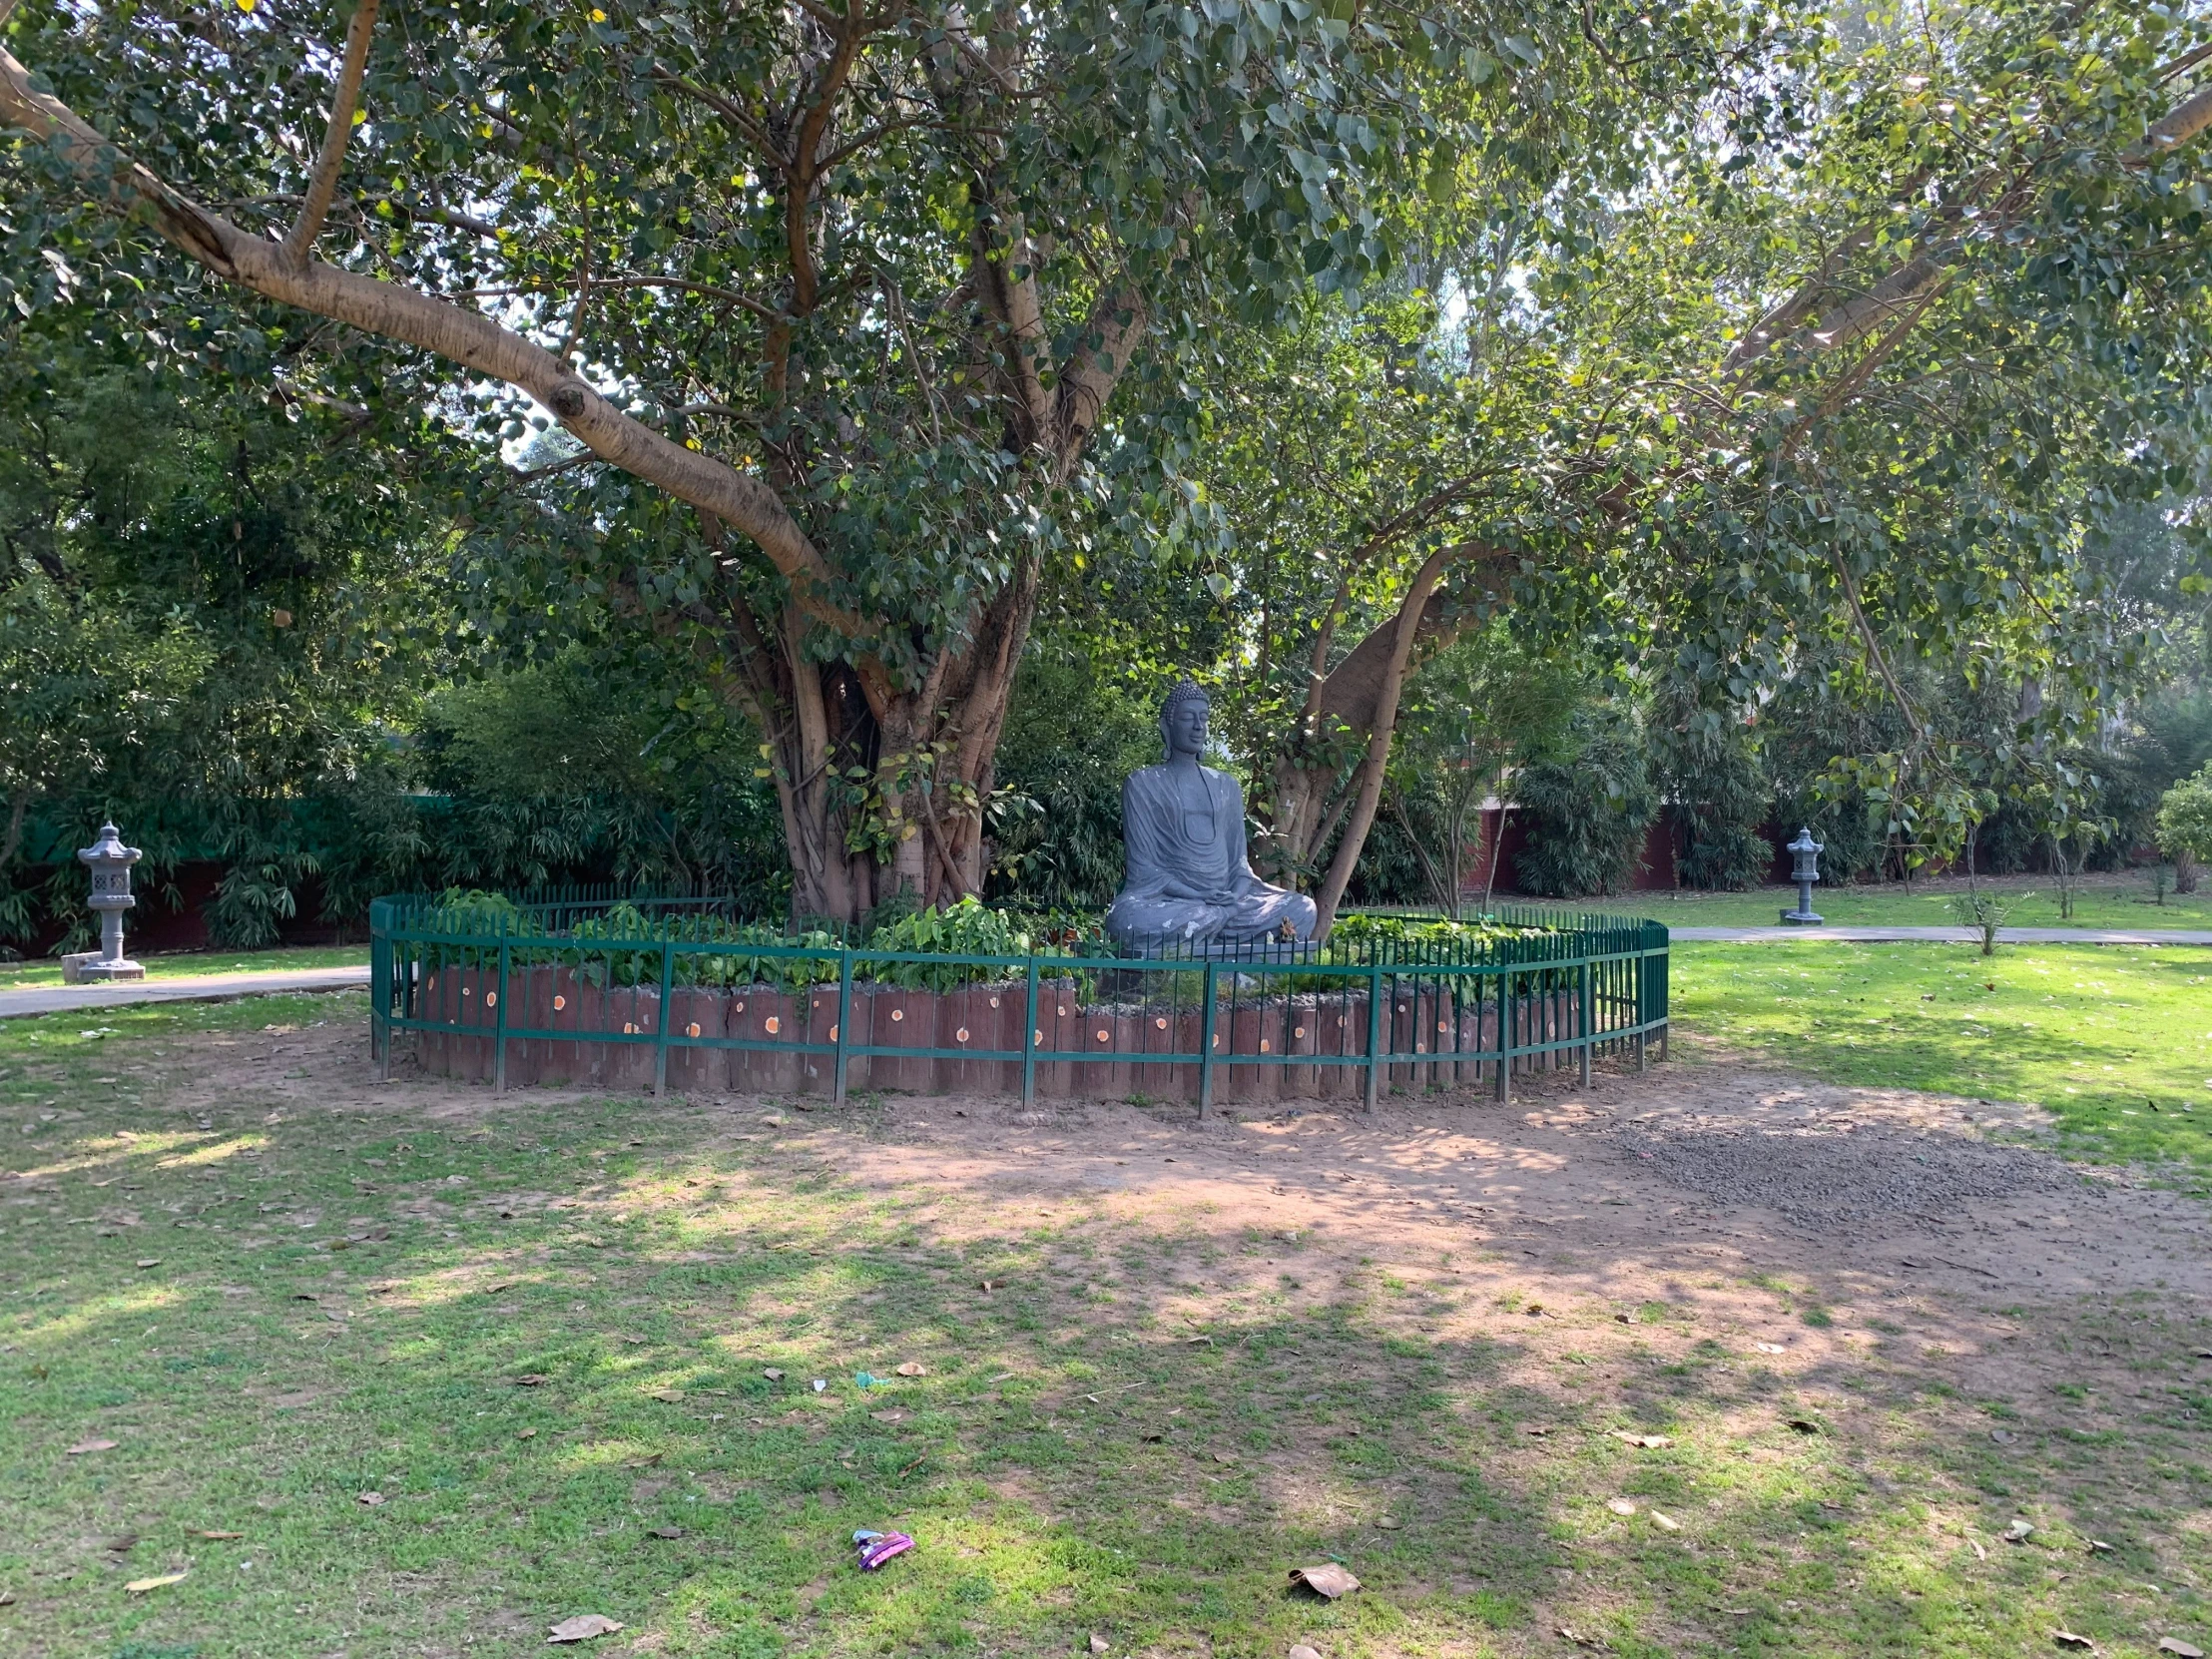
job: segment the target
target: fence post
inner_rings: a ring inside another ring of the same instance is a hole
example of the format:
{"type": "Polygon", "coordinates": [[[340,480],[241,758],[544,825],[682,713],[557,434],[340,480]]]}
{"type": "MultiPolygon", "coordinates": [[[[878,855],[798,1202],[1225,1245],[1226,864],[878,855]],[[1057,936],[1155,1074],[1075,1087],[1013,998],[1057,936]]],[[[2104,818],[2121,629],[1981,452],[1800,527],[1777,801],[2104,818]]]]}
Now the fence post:
{"type": "Polygon", "coordinates": [[[1633,988],[1633,1012],[1635,1023],[1634,1041],[1637,1072],[1642,1073],[1648,1069],[1646,1019],[1647,1005],[1648,958],[1640,954],[1632,958],[1633,988]]]}
{"type": "Polygon", "coordinates": [[[836,1021],[832,1039],[836,1045],[833,1066],[833,1105],[841,1108],[846,1101],[848,1065],[848,1030],[850,1015],[851,973],[851,953],[848,946],[840,947],[840,973],[836,1021]]]}
{"type": "Polygon", "coordinates": [[[1025,1110],[1034,1106],[1036,1050],[1041,1040],[1041,1032],[1036,1024],[1039,985],[1038,964],[1033,952],[1028,958],[1023,1035],[1023,1057],[1021,1100],[1025,1110]]]}
{"type": "Polygon", "coordinates": [[[669,1011],[672,992],[673,941],[665,935],[662,944],[662,957],[656,1037],[655,1077],[653,1091],[656,1099],[665,1095],[668,1052],[669,1011]]]}
{"type": "Polygon", "coordinates": [[[1217,1038],[1217,989],[1216,966],[1210,959],[1202,970],[1202,1013],[1198,1116],[1202,1121],[1209,1116],[1212,1104],[1214,1056],[1213,1052],[1217,1038]]]}
{"type": "Polygon", "coordinates": [[[392,950],[389,939],[376,931],[375,913],[372,906],[371,973],[371,1025],[372,1055],[378,1081],[389,1081],[390,1026],[389,1021],[393,975],[391,971],[392,950]]]}
{"type": "Polygon", "coordinates": [[[1593,1025],[1590,1006],[1592,979],[1590,964],[1586,958],[1579,964],[1577,993],[1579,1050],[1579,1083],[1584,1088],[1590,1087],[1592,1080],[1592,1035],[1593,1025]]]}
{"type": "Polygon", "coordinates": [[[1370,979],[1370,1002],[1367,1038],[1368,1065],[1365,1092],[1365,1110],[1371,1113],[1377,1110],[1380,1090],[1382,985],[1382,965],[1379,959],[1371,962],[1370,979]]]}
{"type": "Polygon", "coordinates": [[[504,1091],[506,1075],[506,1032],[509,996],[510,945],[503,926],[499,952],[498,982],[496,992],[494,1079],[495,1092],[504,1091]]]}
{"type": "Polygon", "coordinates": [[[1497,1023],[1499,1047],[1494,1086],[1494,1099],[1499,1104],[1509,1103],[1511,1096],[1510,1074],[1511,1070],[1512,1020],[1511,970],[1507,969],[1497,976],[1497,1023]]]}

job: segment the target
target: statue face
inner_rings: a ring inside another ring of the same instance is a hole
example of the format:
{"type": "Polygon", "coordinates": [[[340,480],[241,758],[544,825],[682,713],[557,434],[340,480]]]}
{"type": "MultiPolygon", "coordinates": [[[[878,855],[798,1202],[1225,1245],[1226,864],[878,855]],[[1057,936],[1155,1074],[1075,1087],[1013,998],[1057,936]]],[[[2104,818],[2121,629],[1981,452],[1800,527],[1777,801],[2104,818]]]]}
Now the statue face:
{"type": "Polygon", "coordinates": [[[1188,757],[1195,758],[1203,754],[1208,738],[1209,706],[1202,701],[1191,699],[1178,704],[1163,722],[1164,737],[1169,755],[1174,758],[1188,757]]]}

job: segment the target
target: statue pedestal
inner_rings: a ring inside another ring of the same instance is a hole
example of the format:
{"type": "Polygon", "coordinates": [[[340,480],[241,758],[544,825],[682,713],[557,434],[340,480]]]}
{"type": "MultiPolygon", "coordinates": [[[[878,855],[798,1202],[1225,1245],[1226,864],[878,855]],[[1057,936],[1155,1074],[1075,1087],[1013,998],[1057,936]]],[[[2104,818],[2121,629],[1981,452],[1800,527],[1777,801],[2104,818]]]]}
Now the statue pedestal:
{"type": "Polygon", "coordinates": [[[117,981],[142,980],[147,976],[143,965],[125,958],[107,959],[100,951],[70,953],[61,958],[64,984],[95,983],[117,981]]]}

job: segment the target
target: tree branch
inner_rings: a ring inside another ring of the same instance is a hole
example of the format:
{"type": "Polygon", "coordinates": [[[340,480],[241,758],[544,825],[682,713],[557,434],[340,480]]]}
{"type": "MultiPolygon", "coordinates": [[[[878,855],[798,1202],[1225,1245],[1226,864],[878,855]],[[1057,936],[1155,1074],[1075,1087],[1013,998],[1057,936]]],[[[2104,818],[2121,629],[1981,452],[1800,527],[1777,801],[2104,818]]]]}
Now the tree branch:
{"type": "Polygon", "coordinates": [[[1054,438],[1053,401],[1043,382],[1052,365],[1036,268],[1039,255],[1033,241],[1018,231],[1004,246],[994,248],[991,228],[979,219],[972,236],[971,284],[1006,335],[1005,347],[1010,357],[1009,373],[1020,412],[1020,448],[1052,446],[1058,459],[1054,438]]]}
{"type": "Polygon", "coordinates": [[[711,90],[696,84],[657,65],[653,72],[656,79],[706,104],[732,126],[782,173],[789,171],[791,162],[776,145],[768,130],[732,101],[711,90]]]}
{"type": "Polygon", "coordinates": [[[336,187],[362,83],[379,0],[358,0],[346,37],[345,49],[323,144],[298,217],[282,246],[284,258],[294,266],[303,266],[320,231],[336,187]]]}
{"type": "Polygon", "coordinates": [[[1058,471],[1064,477],[1072,468],[1149,322],[1143,293],[1134,286],[1123,286],[1102,297],[1093,311],[1076,350],[1066,366],[1058,384],[1051,439],[1058,471]]]}
{"type": "Polygon", "coordinates": [[[2138,168],[2188,142],[2212,126],[2212,86],[2197,92],[2148,129],[2143,143],[2129,158],[2127,165],[2138,168]]]}
{"type": "Polygon", "coordinates": [[[1403,683],[1414,658],[1428,601],[1457,548],[1439,548],[1430,554],[1412,580],[1388,632],[1390,636],[1388,656],[1378,691],[1375,720],[1354,789],[1350,816],[1316,900],[1319,917],[1318,935],[1326,939],[1376,816],[1385,777],[1403,683]]]}
{"type": "Polygon", "coordinates": [[[674,442],[615,407],[550,351],[484,316],[418,290],[312,261],[296,268],[277,245],[246,233],[203,209],[117,149],[55,97],[31,90],[28,70],[0,46],[0,121],[44,139],[87,190],[118,214],[144,211],[163,238],[216,275],[280,302],[412,346],[524,390],[602,459],[733,525],[756,542],[772,565],[792,584],[795,602],[810,618],[853,638],[868,638],[874,625],[830,600],[830,566],[775,492],[759,480],[674,442]]]}

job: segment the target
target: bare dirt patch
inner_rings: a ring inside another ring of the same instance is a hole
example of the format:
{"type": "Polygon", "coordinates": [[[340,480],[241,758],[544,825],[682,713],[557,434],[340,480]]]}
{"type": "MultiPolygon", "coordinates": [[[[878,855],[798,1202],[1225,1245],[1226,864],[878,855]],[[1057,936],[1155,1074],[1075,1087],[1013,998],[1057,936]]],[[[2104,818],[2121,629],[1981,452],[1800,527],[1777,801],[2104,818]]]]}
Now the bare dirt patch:
{"type": "MultiPolygon", "coordinates": [[[[1766,1342],[1775,1367],[1807,1375],[1881,1351],[1940,1363],[1970,1392],[2034,1387],[2021,1334],[2033,1327],[2068,1353],[2070,1376],[2090,1368],[2062,1326],[2148,1295],[2173,1317],[2193,1321],[2212,1297],[2211,1210],[2199,1197],[2134,1172],[2073,1165],[2043,1149],[2044,1115],[2026,1106],[1825,1084],[1786,1074],[1706,1063],[1599,1075],[1587,1091],[1560,1075],[1529,1080],[1506,1107],[1473,1090],[1388,1100],[1374,1114],[1337,1106],[1227,1109],[1202,1122],[1190,1107],[1068,1101],[1030,1110],[1006,1099],[865,1095],[838,1111],[819,1098],[697,1096],[643,1109],[694,1116],[703,1146],[739,1139],[882,1192],[936,1200],[925,1225],[942,1240],[973,1240],[1074,1211],[1240,1244],[1238,1260],[1202,1277],[1100,1285],[1193,1332],[1293,1278],[1302,1301],[1325,1303],[1385,1268],[1405,1290],[1391,1304],[1424,1337],[1508,1333],[1533,1362],[1566,1345],[1579,1317],[1675,1313],[1674,1335],[1766,1342]]],[[[193,1044],[175,1056],[173,1103],[189,1110],[251,1094],[281,1115],[333,1111],[470,1123],[516,1103],[603,1102],[593,1091],[513,1091],[410,1074],[376,1082],[360,1031],[335,1025],[193,1044]]]]}

